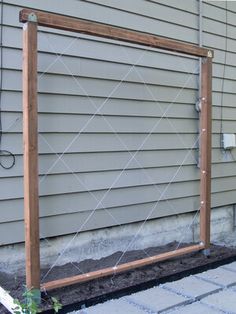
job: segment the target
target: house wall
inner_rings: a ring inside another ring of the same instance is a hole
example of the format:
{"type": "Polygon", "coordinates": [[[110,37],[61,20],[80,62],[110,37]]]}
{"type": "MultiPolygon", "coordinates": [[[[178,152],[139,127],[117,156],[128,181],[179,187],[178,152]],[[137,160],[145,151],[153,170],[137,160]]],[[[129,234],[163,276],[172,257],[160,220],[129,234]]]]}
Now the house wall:
{"type": "MultiPolygon", "coordinates": [[[[198,134],[198,115],[194,107],[198,97],[198,74],[198,60],[125,43],[55,30],[39,28],[39,151],[41,238],[68,234],[80,230],[85,231],[137,222],[145,220],[193,212],[199,209],[199,170],[196,165],[198,155],[196,141],[198,134]],[[61,160],[56,163],[57,157],[67,149],[61,160]],[[166,109],[168,119],[161,118],[166,109]],[[94,117],[102,103],[102,109],[94,117]],[[160,196],[165,198],[157,203],[160,196]],[[187,153],[192,146],[192,153],[187,153]]],[[[2,89],[1,102],[3,133],[1,149],[6,149],[16,154],[16,165],[10,170],[0,169],[0,245],[20,242],[24,240],[23,217],[22,113],[22,26],[18,21],[18,13],[23,6],[73,16],[158,35],[195,44],[199,44],[199,2],[194,0],[170,1],[148,1],[140,0],[118,1],[108,0],[80,1],[76,0],[58,1],[49,0],[43,1],[4,0],[1,7],[3,11],[2,32],[2,89]]],[[[234,158],[235,150],[230,153],[222,152],[220,132],[235,133],[236,103],[235,75],[236,71],[236,2],[228,2],[227,15],[225,2],[202,2],[203,46],[215,49],[213,72],[212,191],[212,207],[222,207],[236,203],[235,182],[236,170],[234,158]]]]}

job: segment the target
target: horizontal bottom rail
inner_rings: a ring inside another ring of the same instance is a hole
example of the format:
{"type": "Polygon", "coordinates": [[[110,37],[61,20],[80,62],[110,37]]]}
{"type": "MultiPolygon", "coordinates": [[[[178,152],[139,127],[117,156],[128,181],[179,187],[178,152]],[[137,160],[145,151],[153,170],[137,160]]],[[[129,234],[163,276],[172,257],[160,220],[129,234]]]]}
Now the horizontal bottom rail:
{"type": "Polygon", "coordinates": [[[151,264],[171,258],[198,251],[205,249],[204,244],[200,244],[194,245],[168,252],[145,258],[122,264],[115,267],[110,267],[95,271],[90,272],[83,274],[78,275],[56,280],[41,284],[41,291],[47,290],[51,290],[79,283],[86,282],[99,278],[111,275],[120,273],[140,267],[146,266],[151,264]]]}

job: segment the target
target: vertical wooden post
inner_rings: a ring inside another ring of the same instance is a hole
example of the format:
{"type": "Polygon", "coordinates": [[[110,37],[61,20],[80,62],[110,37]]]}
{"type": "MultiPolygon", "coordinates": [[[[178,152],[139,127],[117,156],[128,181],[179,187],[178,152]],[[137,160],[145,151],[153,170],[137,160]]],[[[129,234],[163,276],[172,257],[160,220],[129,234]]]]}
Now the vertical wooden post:
{"type": "Polygon", "coordinates": [[[37,108],[37,22],[28,21],[23,28],[23,131],[24,153],[24,203],[25,225],[26,275],[26,281],[27,289],[32,289],[39,290],[40,286],[40,268],[39,245],[39,211],[38,188],[38,143],[37,108]]]}
{"type": "MultiPolygon", "coordinates": [[[[200,200],[201,204],[200,217],[200,238],[201,242],[203,242],[206,254],[208,254],[210,243],[210,223],[211,201],[211,119],[212,95],[211,97],[212,89],[212,58],[210,54],[208,58],[202,58],[201,67],[202,71],[201,90],[201,106],[200,127],[200,131],[201,135],[200,140],[200,172],[201,170],[200,179],[200,200]]],[[[209,50],[209,54],[211,53],[209,50]]]]}

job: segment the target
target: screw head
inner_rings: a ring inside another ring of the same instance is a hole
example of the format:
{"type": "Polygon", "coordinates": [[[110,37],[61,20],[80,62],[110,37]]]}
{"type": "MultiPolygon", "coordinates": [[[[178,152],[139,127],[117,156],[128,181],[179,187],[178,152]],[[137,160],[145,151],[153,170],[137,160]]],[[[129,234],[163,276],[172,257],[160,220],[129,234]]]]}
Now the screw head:
{"type": "Polygon", "coordinates": [[[211,50],[208,50],[207,55],[208,58],[212,58],[213,55],[211,50]]]}
{"type": "Polygon", "coordinates": [[[37,23],[37,17],[35,13],[33,12],[31,13],[29,13],[28,16],[28,20],[29,22],[33,22],[37,23]]]}

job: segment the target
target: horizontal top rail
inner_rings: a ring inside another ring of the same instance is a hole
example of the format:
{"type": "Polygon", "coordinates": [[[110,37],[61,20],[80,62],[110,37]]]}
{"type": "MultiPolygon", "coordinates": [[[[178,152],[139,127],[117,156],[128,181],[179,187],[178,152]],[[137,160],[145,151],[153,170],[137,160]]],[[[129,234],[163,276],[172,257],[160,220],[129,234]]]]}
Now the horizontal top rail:
{"type": "Polygon", "coordinates": [[[213,57],[213,51],[211,50],[194,45],[160,37],[155,35],[125,29],[104,24],[72,17],[30,9],[24,9],[20,11],[20,22],[24,22],[33,21],[38,23],[38,25],[48,27],[86,34],[106,38],[128,42],[175,52],[200,57],[213,57]]]}

